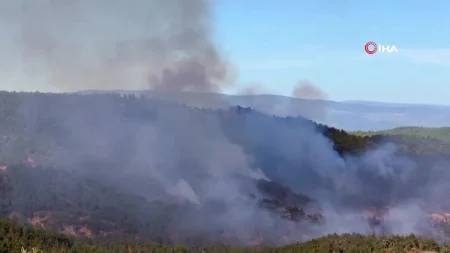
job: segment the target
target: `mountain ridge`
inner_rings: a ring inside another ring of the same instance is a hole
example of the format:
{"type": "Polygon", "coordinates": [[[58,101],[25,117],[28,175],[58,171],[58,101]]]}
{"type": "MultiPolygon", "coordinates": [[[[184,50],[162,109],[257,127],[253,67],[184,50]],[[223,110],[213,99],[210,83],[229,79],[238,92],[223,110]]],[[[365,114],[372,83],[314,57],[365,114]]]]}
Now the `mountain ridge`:
{"type": "Polygon", "coordinates": [[[81,91],[80,94],[109,93],[144,95],[155,98],[163,99],[202,108],[222,109],[232,106],[240,105],[246,107],[250,107],[263,112],[280,116],[294,116],[301,115],[331,126],[344,129],[349,131],[364,130],[376,130],[393,128],[408,125],[435,127],[450,125],[450,106],[440,105],[393,103],[389,103],[369,101],[344,101],[320,100],[288,97],[286,96],[266,94],[258,95],[240,95],[194,92],[183,92],[161,93],[149,91],[125,91],[121,90],[109,91],[97,91],[81,91]]]}

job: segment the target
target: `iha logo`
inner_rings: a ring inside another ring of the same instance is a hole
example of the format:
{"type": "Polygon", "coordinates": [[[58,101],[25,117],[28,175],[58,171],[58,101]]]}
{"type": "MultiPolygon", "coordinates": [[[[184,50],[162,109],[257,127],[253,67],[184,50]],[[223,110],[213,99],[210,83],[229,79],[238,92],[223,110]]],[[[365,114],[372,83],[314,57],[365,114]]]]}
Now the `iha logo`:
{"type": "Polygon", "coordinates": [[[397,47],[394,45],[388,45],[378,44],[372,41],[370,41],[366,43],[364,48],[366,53],[372,55],[378,52],[383,53],[398,53],[397,47]]]}

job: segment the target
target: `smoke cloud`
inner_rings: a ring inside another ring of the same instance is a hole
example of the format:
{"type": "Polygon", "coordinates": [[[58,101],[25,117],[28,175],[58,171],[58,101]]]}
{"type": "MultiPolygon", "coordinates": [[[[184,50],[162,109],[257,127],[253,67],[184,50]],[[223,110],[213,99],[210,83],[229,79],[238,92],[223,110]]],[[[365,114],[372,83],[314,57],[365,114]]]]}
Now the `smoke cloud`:
{"type": "Polygon", "coordinates": [[[328,99],[328,95],[318,87],[313,85],[310,81],[306,80],[300,80],[294,87],[292,91],[292,97],[300,98],[313,99],[319,99],[323,100],[328,99]]]}
{"type": "Polygon", "coordinates": [[[183,214],[177,215],[174,230],[182,235],[184,226],[189,231],[183,235],[210,234],[220,235],[218,231],[226,231],[231,235],[243,230],[243,236],[235,236],[244,243],[252,232],[244,227],[262,220],[268,220],[257,226],[268,234],[275,218],[259,207],[256,201],[249,196],[259,194],[251,180],[268,180],[260,169],[251,165],[251,158],[244,151],[242,146],[231,143],[223,133],[219,115],[183,107],[172,103],[143,99],[139,99],[135,102],[112,95],[70,95],[66,96],[44,95],[31,95],[27,95],[19,110],[27,131],[26,136],[39,136],[45,140],[39,148],[47,149],[44,157],[52,156],[48,161],[37,161],[41,164],[72,172],[125,192],[144,197],[149,201],[159,201],[178,204],[187,202],[198,207],[192,211],[182,210],[183,214]],[[59,122],[50,129],[42,128],[46,121],[52,118],[59,122]],[[34,117],[44,110],[49,118],[34,117]],[[123,108],[119,101],[125,102],[128,108],[123,108]],[[62,137],[58,133],[64,133],[62,137]]]}
{"type": "Polygon", "coordinates": [[[429,214],[433,212],[448,210],[448,202],[443,195],[450,188],[442,182],[450,177],[445,171],[448,166],[448,158],[442,157],[408,157],[397,152],[397,148],[392,142],[358,155],[349,155],[341,156],[334,149],[333,144],[312,125],[307,123],[293,127],[286,123],[274,122],[270,117],[256,116],[250,116],[243,131],[253,144],[263,151],[265,161],[273,161],[271,167],[263,167],[263,172],[271,179],[288,186],[296,192],[300,192],[315,199],[322,209],[325,219],[323,226],[314,227],[315,235],[323,235],[329,233],[357,232],[364,233],[398,233],[402,234],[413,233],[429,236],[430,224],[426,221],[429,214]],[[283,156],[282,162],[278,164],[273,162],[283,156]]]}
{"type": "Polygon", "coordinates": [[[19,59],[20,64],[16,64],[15,75],[20,71],[30,87],[39,80],[50,85],[60,91],[71,91],[105,89],[150,89],[158,91],[205,91],[218,92],[233,84],[233,72],[230,64],[222,55],[213,40],[212,20],[209,0],[194,0],[190,1],[174,0],[163,1],[153,0],[114,1],[100,0],[65,0],[61,1],[45,0],[39,2],[24,0],[17,1],[3,1],[0,5],[0,24],[4,38],[12,38],[9,45],[3,48],[2,56],[3,60],[15,62],[19,59]]]}
{"type": "Polygon", "coordinates": [[[308,80],[301,80],[293,87],[291,96],[295,98],[307,99],[312,100],[305,103],[304,102],[304,106],[300,106],[294,102],[289,105],[290,113],[293,115],[300,115],[313,120],[318,121],[322,121],[326,118],[327,114],[327,100],[329,96],[317,86],[308,80]]]}

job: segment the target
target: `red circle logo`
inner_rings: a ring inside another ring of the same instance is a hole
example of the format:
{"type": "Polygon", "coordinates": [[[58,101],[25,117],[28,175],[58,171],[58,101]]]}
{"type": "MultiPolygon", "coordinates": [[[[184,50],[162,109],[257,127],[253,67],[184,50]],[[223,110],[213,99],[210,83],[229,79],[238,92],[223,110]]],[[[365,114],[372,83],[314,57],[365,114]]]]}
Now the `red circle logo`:
{"type": "Polygon", "coordinates": [[[378,49],[378,47],[376,43],[372,41],[366,43],[364,48],[366,53],[371,55],[376,53],[378,49]],[[371,48],[372,46],[372,50],[371,48]]]}

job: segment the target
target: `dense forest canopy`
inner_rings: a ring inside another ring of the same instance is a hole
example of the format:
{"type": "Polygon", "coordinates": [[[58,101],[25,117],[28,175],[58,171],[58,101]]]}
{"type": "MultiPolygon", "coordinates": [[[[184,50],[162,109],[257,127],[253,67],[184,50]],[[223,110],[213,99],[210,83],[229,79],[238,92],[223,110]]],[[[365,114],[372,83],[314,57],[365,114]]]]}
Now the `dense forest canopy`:
{"type": "Polygon", "coordinates": [[[193,108],[166,101],[130,95],[124,96],[115,94],[91,95],[0,92],[1,139],[0,150],[2,189],[1,211],[2,217],[68,234],[102,241],[139,239],[162,243],[180,243],[190,246],[196,245],[221,244],[240,246],[281,245],[307,240],[332,233],[395,234],[416,234],[444,240],[450,235],[446,220],[449,204],[447,195],[449,174],[445,171],[449,160],[450,144],[439,139],[385,135],[358,136],[299,117],[277,117],[239,106],[223,110],[214,110],[193,108]]]}

